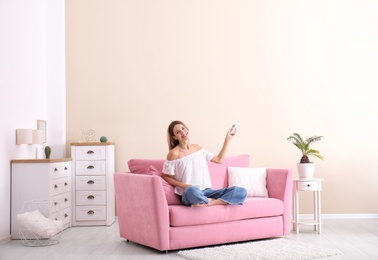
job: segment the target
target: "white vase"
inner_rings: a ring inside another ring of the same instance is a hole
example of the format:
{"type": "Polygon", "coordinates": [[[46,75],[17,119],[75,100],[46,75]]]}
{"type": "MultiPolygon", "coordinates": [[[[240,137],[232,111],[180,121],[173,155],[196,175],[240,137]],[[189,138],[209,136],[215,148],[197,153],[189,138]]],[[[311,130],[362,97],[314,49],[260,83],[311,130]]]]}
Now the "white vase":
{"type": "Polygon", "coordinates": [[[315,164],[313,163],[298,163],[297,166],[299,177],[301,179],[306,179],[313,178],[314,174],[315,164]]]}

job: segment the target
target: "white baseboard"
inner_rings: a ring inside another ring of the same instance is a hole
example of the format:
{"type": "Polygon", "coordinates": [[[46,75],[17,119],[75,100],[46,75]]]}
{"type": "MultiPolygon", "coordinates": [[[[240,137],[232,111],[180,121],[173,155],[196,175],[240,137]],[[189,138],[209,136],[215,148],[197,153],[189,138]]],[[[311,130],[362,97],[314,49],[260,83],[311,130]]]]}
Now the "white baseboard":
{"type": "Polygon", "coordinates": [[[9,234],[9,236],[2,238],[0,238],[0,244],[6,243],[7,242],[11,240],[11,236],[9,234]]]}
{"type": "MultiPolygon", "coordinates": [[[[321,218],[324,219],[373,219],[378,218],[378,214],[370,213],[368,214],[321,214],[321,218]]],[[[307,219],[314,219],[313,214],[300,214],[300,218],[307,219]]]]}

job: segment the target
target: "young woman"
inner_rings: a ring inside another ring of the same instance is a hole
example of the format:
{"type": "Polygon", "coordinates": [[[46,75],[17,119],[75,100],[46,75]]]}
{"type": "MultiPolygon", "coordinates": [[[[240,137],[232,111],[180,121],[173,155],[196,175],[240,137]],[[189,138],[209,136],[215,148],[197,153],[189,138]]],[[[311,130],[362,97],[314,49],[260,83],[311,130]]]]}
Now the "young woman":
{"type": "Polygon", "coordinates": [[[182,121],[173,121],[168,128],[167,135],[169,148],[169,152],[163,166],[162,177],[169,183],[175,187],[175,193],[181,196],[181,200],[184,205],[191,206],[208,206],[230,204],[243,204],[247,195],[246,189],[239,187],[233,187],[214,190],[211,187],[211,183],[210,174],[208,168],[208,162],[221,163],[225,157],[229,141],[233,138],[235,133],[231,134],[231,129],[228,131],[221,150],[217,156],[213,154],[196,144],[191,144],[189,136],[189,129],[182,121]]]}

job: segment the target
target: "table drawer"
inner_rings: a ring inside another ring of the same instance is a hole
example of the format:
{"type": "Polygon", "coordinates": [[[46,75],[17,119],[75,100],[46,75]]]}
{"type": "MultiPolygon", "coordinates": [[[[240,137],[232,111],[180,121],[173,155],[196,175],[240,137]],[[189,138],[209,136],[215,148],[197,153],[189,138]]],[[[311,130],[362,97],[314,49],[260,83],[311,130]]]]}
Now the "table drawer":
{"type": "Polygon", "coordinates": [[[90,220],[106,220],[106,206],[77,206],[76,209],[76,219],[77,221],[90,220]]]}
{"type": "Polygon", "coordinates": [[[60,211],[54,212],[56,213],[51,214],[51,219],[57,220],[61,220],[63,221],[64,229],[70,226],[71,218],[71,209],[69,208],[67,208],[60,211]]]}
{"type": "Polygon", "coordinates": [[[320,190],[320,185],[318,181],[301,181],[297,183],[297,190],[302,190],[315,191],[320,190]]]}
{"type": "Polygon", "coordinates": [[[106,173],[106,165],[105,161],[77,161],[76,164],[76,175],[105,175],[106,173]]]}
{"type": "Polygon", "coordinates": [[[58,163],[54,163],[50,165],[50,175],[51,179],[66,177],[71,175],[71,162],[62,162],[58,163]]]}
{"type": "Polygon", "coordinates": [[[53,196],[52,199],[54,202],[51,207],[52,212],[56,212],[57,211],[62,210],[71,206],[71,192],[66,192],[68,193],[63,193],[59,195],[53,196]]]}
{"type": "Polygon", "coordinates": [[[77,191],[76,194],[76,205],[105,205],[106,203],[106,191],[77,191]]]}
{"type": "Polygon", "coordinates": [[[79,160],[105,160],[106,156],[105,155],[105,146],[77,146],[76,148],[75,146],[76,158],[74,159],[79,160]]]}
{"type": "Polygon", "coordinates": [[[76,189],[77,191],[84,190],[105,190],[106,188],[106,180],[105,176],[77,176],[76,179],[76,189]]]}
{"type": "Polygon", "coordinates": [[[51,190],[51,196],[55,196],[60,194],[70,192],[71,188],[71,181],[70,177],[65,177],[63,178],[55,179],[51,181],[50,192],[51,190]]]}
{"type": "Polygon", "coordinates": [[[64,228],[67,228],[71,226],[71,208],[65,208],[67,209],[63,209],[62,212],[63,220],[64,228]]]}

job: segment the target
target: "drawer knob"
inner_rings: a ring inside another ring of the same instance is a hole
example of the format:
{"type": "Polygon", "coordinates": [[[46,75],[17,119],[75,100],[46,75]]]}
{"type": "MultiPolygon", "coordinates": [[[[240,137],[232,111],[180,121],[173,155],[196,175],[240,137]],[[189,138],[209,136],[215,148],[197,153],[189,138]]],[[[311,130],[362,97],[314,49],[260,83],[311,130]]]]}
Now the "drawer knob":
{"type": "Polygon", "coordinates": [[[66,218],[69,216],[66,214],[63,216],[66,218]]]}
{"type": "Polygon", "coordinates": [[[88,149],[87,154],[93,154],[95,153],[91,150],[89,150],[88,149]]]}
{"type": "Polygon", "coordinates": [[[90,210],[86,213],[92,215],[92,214],[96,213],[92,210],[90,210]]]}
{"type": "Polygon", "coordinates": [[[65,166],[64,170],[68,170],[67,166],[66,168],[65,166]]]}
{"type": "Polygon", "coordinates": [[[69,184],[66,182],[65,181],[64,186],[67,186],[69,184]]]}
{"type": "Polygon", "coordinates": [[[93,165],[89,165],[88,167],[87,165],[87,169],[94,169],[94,166],[93,165]]]}
{"type": "Polygon", "coordinates": [[[89,180],[87,183],[88,184],[93,184],[96,183],[92,180],[89,180]]]}
{"type": "Polygon", "coordinates": [[[55,183],[54,188],[57,189],[58,187],[57,183],[56,185],[55,183]]]}
{"type": "Polygon", "coordinates": [[[89,195],[87,198],[88,199],[93,199],[96,198],[92,195],[89,195]]]}
{"type": "Polygon", "coordinates": [[[310,184],[307,184],[307,187],[310,187],[310,184]]]}
{"type": "Polygon", "coordinates": [[[54,171],[57,172],[58,170],[58,168],[54,168],[54,171]]]}
{"type": "Polygon", "coordinates": [[[69,200],[66,198],[65,197],[64,202],[67,202],[69,200]]]}
{"type": "Polygon", "coordinates": [[[59,204],[56,202],[54,202],[54,205],[57,206],[59,204]]]}

